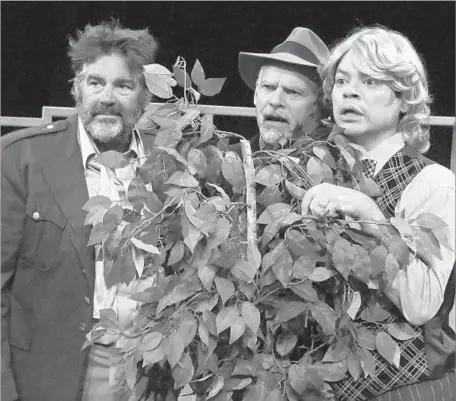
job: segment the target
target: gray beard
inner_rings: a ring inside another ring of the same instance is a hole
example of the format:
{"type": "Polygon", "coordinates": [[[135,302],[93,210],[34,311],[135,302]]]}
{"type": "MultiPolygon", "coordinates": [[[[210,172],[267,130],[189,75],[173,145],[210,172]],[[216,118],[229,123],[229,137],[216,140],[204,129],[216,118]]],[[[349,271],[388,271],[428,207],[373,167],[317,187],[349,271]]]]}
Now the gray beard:
{"type": "Polygon", "coordinates": [[[283,137],[287,138],[291,138],[293,136],[293,132],[281,130],[277,129],[277,127],[265,123],[260,129],[260,136],[263,141],[267,144],[273,144],[277,142],[283,137]]]}

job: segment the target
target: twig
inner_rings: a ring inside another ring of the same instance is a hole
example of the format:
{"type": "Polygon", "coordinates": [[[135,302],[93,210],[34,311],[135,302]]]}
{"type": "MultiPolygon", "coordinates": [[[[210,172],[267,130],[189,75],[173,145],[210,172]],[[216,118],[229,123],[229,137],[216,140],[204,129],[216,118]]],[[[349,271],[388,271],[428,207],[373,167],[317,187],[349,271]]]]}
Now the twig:
{"type": "Polygon", "coordinates": [[[246,184],[246,193],[247,215],[247,238],[248,242],[256,246],[257,242],[256,225],[256,196],[255,173],[253,162],[252,153],[249,141],[244,139],[243,138],[240,142],[243,160],[246,184]]]}

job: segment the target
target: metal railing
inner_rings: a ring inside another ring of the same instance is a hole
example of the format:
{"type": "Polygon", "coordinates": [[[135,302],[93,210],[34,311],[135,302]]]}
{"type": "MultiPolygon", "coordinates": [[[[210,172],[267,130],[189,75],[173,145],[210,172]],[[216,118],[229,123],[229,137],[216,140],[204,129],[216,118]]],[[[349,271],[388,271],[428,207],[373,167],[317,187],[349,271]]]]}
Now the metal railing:
{"type": "MultiPolygon", "coordinates": [[[[65,118],[76,112],[75,107],[64,107],[42,106],[42,115],[40,118],[26,117],[18,117],[0,116],[0,126],[17,127],[28,127],[44,125],[52,122],[54,118],[65,118]]],[[[214,116],[222,116],[247,117],[251,118],[255,117],[255,109],[250,107],[220,106],[216,105],[198,105],[199,110],[207,119],[212,120],[214,116]]],[[[429,121],[429,125],[436,126],[453,127],[451,154],[451,169],[456,175],[456,118],[447,116],[430,116],[429,121]]],[[[159,106],[163,103],[153,103],[152,105],[159,106]]]]}

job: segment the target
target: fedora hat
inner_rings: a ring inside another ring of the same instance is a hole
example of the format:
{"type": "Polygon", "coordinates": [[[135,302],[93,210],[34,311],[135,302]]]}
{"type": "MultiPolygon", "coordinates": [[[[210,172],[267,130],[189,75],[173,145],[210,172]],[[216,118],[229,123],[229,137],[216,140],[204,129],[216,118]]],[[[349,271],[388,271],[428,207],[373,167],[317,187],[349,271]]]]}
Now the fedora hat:
{"type": "Polygon", "coordinates": [[[285,41],[277,46],[269,53],[259,53],[239,52],[239,70],[241,77],[250,88],[254,90],[257,77],[261,67],[270,61],[293,65],[300,67],[311,67],[316,68],[325,64],[329,57],[329,50],[322,40],[311,30],[307,28],[297,27],[291,33],[285,41]]]}

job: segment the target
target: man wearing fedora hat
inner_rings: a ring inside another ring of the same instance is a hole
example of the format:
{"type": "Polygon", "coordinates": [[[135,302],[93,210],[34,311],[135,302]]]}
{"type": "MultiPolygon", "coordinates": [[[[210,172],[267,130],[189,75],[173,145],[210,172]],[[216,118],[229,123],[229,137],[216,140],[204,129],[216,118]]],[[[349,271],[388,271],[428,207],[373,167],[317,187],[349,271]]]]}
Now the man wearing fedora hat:
{"type": "Polygon", "coordinates": [[[321,80],[319,74],[319,68],[329,59],[329,50],[322,40],[309,28],[296,27],[284,42],[275,47],[270,53],[259,53],[239,52],[239,71],[243,80],[254,92],[254,100],[259,134],[253,137],[251,141],[253,150],[269,146],[275,147],[284,145],[290,140],[299,138],[303,136],[309,136],[315,139],[321,139],[327,137],[329,130],[321,124],[321,119],[327,116],[322,100],[321,80]]]}

